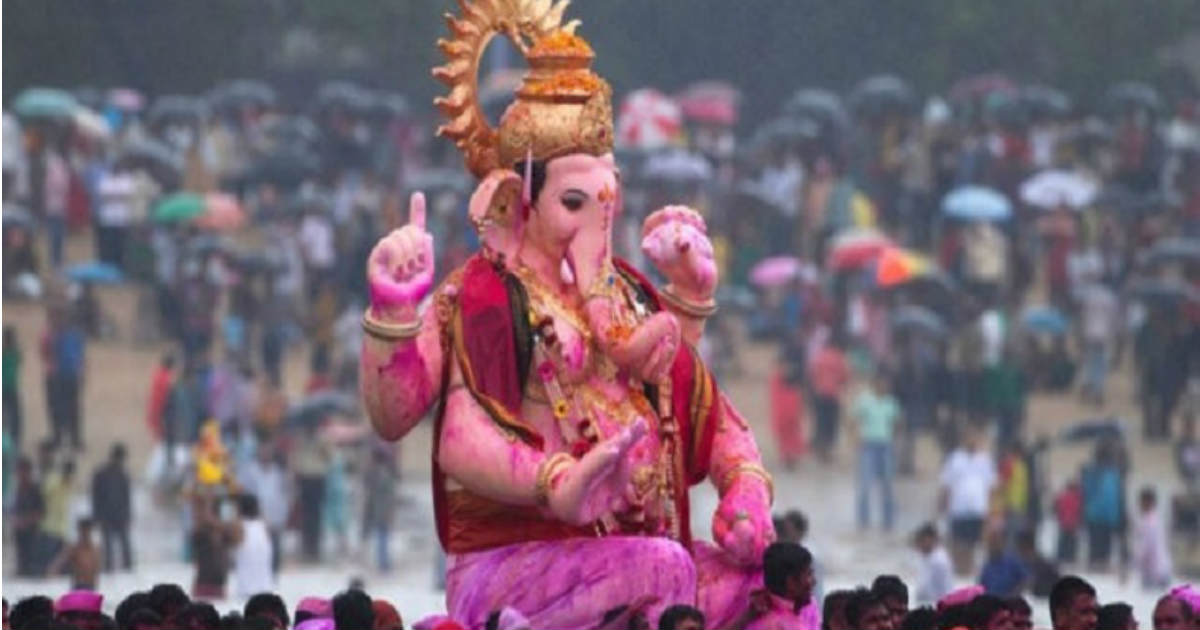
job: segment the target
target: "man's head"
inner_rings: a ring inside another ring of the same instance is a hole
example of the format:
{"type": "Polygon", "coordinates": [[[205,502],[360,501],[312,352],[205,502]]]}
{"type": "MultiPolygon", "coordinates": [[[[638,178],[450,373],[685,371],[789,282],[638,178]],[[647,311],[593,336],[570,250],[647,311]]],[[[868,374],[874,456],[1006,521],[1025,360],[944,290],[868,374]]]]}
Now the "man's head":
{"type": "Polygon", "coordinates": [[[196,601],[188,604],[176,615],[174,627],[178,627],[187,630],[205,630],[218,627],[220,620],[220,615],[213,605],[207,602],[196,601]]]}
{"type": "Polygon", "coordinates": [[[804,547],[795,543],[777,542],[770,545],[764,553],[764,579],[767,589],[774,595],[799,603],[807,602],[811,597],[815,581],[812,570],[812,556],[804,547]]]}
{"type": "Polygon", "coordinates": [[[1079,576],[1063,576],[1054,586],[1051,592],[1049,601],[1052,624],[1055,630],[1096,630],[1098,607],[1095,588],[1079,576]]]}
{"type": "Polygon", "coordinates": [[[154,586],[149,593],[149,605],[163,618],[165,625],[173,622],[177,614],[190,603],[190,599],[179,585],[163,583],[154,586]]]}
{"type": "Polygon", "coordinates": [[[278,630],[287,630],[290,621],[287,609],[282,599],[277,594],[265,592],[252,596],[245,604],[243,610],[244,617],[248,618],[254,616],[263,617],[272,621],[274,626],[278,630]]]}
{"type": "Polygon", "coordinates": [[[938,613],[931,607],[921,607],[908,612],[896,630],[929,630],[938,627],[938,613]]]}
{"type": "Polygon", "coordinates": [[[1192,630],[1195,626],[1195,612],[1181,599],[1169,594],[1159,599],[1153,613],[1152,622],[1154,630],[1192,630]]]}
{"type": "Polygon", "coordinates": [[[1132,607],[1126,603],[1120,602],[1105,605],[1100,608],[1097,619],[1097,627],[1103,630],[1137,630],[1138,625],[1134,618],[1132,607]]]}
{"type": "Polygon", "coordinates": [[[245,493],[238,496],[238,512],[240,517],[244,519],[257,519],[260,515],[260,507],[256,495],[245,493]]]}
{"type": "Polygon", "coordinates": [[[1006,604],[1009,610],[1011,619],[1012,630],[1031,630],[1033,626],[1032,623],[1032,609],[1026,600],[1022,596],[1017,596],[1006,599],[1006,604]]]}
{"type": "Polygon", "coordinates": [[[123,465],[127,456],[127,448],[123,442],[117,442],[113,444],[110,453],[110,461],[117,465],[123,465]]]}
{"type": "Polygon", "coordinates": [[[1154,510],[1157,505],[1157,495],[1155,489],[1147,485],[1146,487],[1142,488],[1139,494],[1139,507],[1142,512],[1149,512],[1154,510]]]}
{"type": "Polygon", "coordinates": [[[117,605],[114,615],[117,625],[122,628],[129,626],[129,620],[136,611],[143,609],[151,609],[150,599],[148,593],[144,591],[137,591],[129,595],[117,605]]]}
{"type": "Polygon", "coordinates": [[[340,593],[333,598],[332,605],[336,628],[372,628],[374,624],[374,617],[371,599],[362,590],[352,589],[340,593]]]}
{"type": "Polygon", "coordinates": [[[93,529],[93,521],[89,518],[79,518],[76,525],[77,533],[77,540],[82,543],[83,542],[90,543],[93,529]]]}
{"type": "Polygon", "coordinates": [[[983,594],[978,596],[969,603],[970,616],[972,620],[971,627],[980,630],[1012,630],[1011,613],[1004,599],[992,595],[983,594]]]}
{"type": "Polygon", "coordinates": [[[891,616],[885,604],[874,594],[870,590],[863,588],[858,588],[845,604],[845,619],[848,627],[857,630],[893,630],[891,616]]]}
{"type": "Polygon", "coordinates": [[[679,604],[667,608],[658,619],[658,630],[705,630],[705,617],[701,611],[691,606],[679,604]]]}
{"type": "Polygon", "coordinates": [[[797,538],[797,542],[802,543],[808,534],[809,528],[809,523],[805,514],[798,510],[791,510],[785,515],[785,519],[792,528],[797,538]]]}
{"type": "Polygon", "coordinates": [[[127,622],[123,625],[118,623],[119,628],[127,628],[130,630],[160,630],[163,625],[163,620],[161,616],[150,608],[141,608],[131,613],[127,622]]]}
{"type": "Polygon", "coordinates": [[[883,602],[891,617],[892,628],[899,626],[908,612],[909,598],[908,588],[898,576],[892,575],[879,575],[874,581],[871,587],[872,593],[883,602]]]}
{"type": "Polygon", "coordinates": [[[850,599],[854,595],[854,591],[846,590],[838,590],[826,594],[823,602],[822,615],[822,630],[850,630],[845,614],[846,605],[850,599]]]}
{"type": "Polygon", "coordinates": [[[10,626],[15,630],[35,630],[38,626],[33,624],[39,620],[47,620],[52,618],[54,614],[54,608],[53,601],[44,596],[32,596],[19,601],[13,606],[9,616],[10,626]]]}
{"type": "Polygon", "coordinates": [[[936,548],[939,538],[936,526],[932,523],[924,523],[913,535],[913,545],[916,550],[923,554],[929,554],[936,548]]]}

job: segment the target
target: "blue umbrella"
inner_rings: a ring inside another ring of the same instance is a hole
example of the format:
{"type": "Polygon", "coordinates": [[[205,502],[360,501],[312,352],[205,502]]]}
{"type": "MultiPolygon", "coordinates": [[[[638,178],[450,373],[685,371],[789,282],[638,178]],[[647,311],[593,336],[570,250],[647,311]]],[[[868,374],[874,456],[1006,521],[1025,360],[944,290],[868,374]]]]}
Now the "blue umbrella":
{"type": "Polygon", "coordinates": [[[68,279],[81,283],[115,284],[123,281],[124,277],[122,272],[112,264],[96,261],[74,265],[66,269],[65,274],[68,279]]]}
{"type": "Polygon", "coordinates": [[[1021,320],[1024,327],[1032,331],[1057,335],[1064,334],[1069,327],[1069,323],[1065,316],[1057,309],[1049,306],[1032,307],[1025,312],[1021,320]]]}
{"type": "Polygon", "coordinates": [[[948,217],[966,221],[1005,221],[1012,217],[1012,206],[1008,199],[1000,193],[989,188],[974,186],[965,186],[953,190],[942,201],[942,212],[948,217]]]}

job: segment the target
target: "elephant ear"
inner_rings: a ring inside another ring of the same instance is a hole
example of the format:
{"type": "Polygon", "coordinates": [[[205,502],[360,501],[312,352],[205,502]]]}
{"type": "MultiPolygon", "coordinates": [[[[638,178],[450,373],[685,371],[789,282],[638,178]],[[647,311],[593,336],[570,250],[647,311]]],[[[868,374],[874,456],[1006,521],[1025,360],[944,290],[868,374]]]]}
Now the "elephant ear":
{"type": "Polygon", "coordinates": [[[524,218],[521,207],[522,180],[518,174],[509,169],[497,169],[490,172],[480,183],[471,197],[469,205],[470,220],[476,229],[486,257],[499,266],[506,267],[514,260],[524,225],[524,218]]]}

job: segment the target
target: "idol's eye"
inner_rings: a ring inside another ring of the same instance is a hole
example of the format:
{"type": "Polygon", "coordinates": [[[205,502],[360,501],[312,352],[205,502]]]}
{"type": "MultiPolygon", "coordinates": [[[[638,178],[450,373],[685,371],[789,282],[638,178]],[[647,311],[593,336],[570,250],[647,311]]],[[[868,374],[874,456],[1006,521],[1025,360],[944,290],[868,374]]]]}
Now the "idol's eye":
{"type": "Polygon", "coordinates": [[[576,189],[571,189],[564,192],[560,199],[563,206],[572,212],[579,211],[584,205],[587,199],[587,195],[583,191],[576,189]]]}

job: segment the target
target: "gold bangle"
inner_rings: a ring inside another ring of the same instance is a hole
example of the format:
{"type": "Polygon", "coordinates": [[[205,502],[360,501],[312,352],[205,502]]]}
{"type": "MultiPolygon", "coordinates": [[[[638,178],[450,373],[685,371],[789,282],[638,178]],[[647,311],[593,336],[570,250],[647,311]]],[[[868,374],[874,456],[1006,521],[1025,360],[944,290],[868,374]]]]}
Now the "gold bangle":
{"type": "Polygon", "coordinates": [[[718,307],[714,299],[710,298],[702,303],[693,302],[680,297],[671,288],[667,287],[661,290],[660,294],[668,304],[678,311],[693,318],[704,319],[709,317],[716,313],[718,307]]]}
{"type": "Polygon", "coordinates": [[[369,309],[362,315],[362,328],[367,335],[380,340],[391,342],[399,340],[410,339],[417,336],[420,332],[422,323],[419,319],[413,322],[400,324],[383,323],[375,319],[369,309]]]}
{"type": "Polygon", "coordinates": [[[762,481],[767,487],[771,503],[774,501],[774,486],[772,476],[761,465],[745,462],[736,466],[725,475],[722,492],[728,490],[735,478],[743,474],[756,477],[762,481]]]}
{"type": "Polygon", "coordinates": [[[535,502],[543,508],[549,505],[549,496],[554,478],[565,467],[575,463],[575,459],[569,454],[562,451],[549,456],[538,466],[535,485],[535,502]]]}

